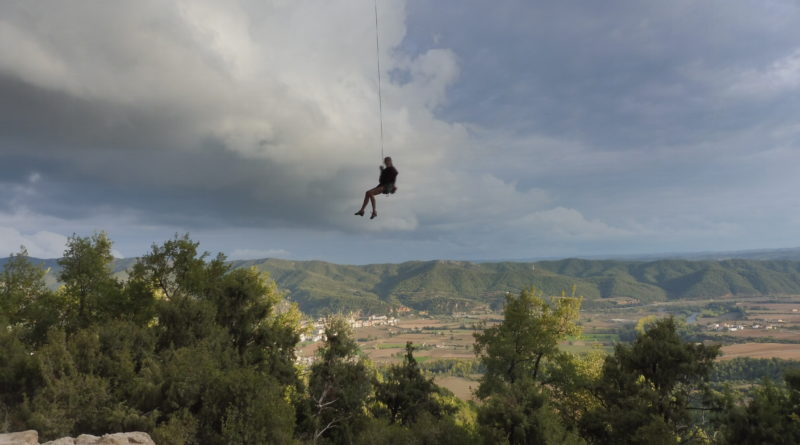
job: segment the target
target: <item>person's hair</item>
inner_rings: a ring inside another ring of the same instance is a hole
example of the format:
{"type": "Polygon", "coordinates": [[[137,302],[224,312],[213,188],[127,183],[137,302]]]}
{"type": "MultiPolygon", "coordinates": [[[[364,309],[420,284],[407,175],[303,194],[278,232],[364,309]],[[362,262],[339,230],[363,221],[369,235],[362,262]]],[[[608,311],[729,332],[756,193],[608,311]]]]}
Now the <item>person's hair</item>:
{"type": "Polygon", "coordinates": [[[387,155],[384,159],[384,161],[388,161],[387,160],[391,162],[392,160],[392,158],[388,156],[387,155]]]}

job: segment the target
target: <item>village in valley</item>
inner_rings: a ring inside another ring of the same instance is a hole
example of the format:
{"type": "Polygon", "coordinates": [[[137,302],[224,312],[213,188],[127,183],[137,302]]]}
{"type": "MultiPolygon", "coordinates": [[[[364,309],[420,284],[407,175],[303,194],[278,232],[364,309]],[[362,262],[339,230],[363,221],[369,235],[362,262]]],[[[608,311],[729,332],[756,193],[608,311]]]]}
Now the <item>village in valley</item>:
{"type": "MultiPolygon", "coordinates": [[[[581,310],[582,335],[562,342],[561,347],[565,351],[580,353],[594,350],[610,352],[626,331],[633,331],[638,320],[651,316],[663,317],[672,315],[698,338],[709,344],[719,344],[723,347],[720,361],[738,357],[800,359],[800,297],[784,297],[776,298],[755,297],[721,301],[704,300],[654,303],[650,304],[627,300],[615,307],[598,309],[590,306],[581,310]]],[[[502,314],[482,308],[472,311],[455,311],[449,314],[432,314],[403,307],[402,311],[395,310],[388,314],[365,315],[357,313],[346,316],[362,353],[379,367],[402,361],[406,342],[413,342],[417,362],[424,363],[439,360],[474,361],[473,335],[482,323],[489,325],[502,320],[502,314]]],[[[314,362],[316,350],[323,345],[325,317],[305,320],[296,362],[308,366],[314,362]]],[[[477,377],[437,377],[437,381],[464,399],[471,398],[470,388],[475,388],[477,377]]]]}
{"type": "MultiPolygon", "coordinates": [[[[367,327],[380,326],[397,326],[397,320],[394,316],[380,315],[372,315],[365,317],[358,317],[351,315],[347,319],[351,328],[356,329],[367,327]]],[[[325,317],[320,317],[312,322],[306,321],[302,326],[304,331],[300,336],[300,342],[314,342],[324,341],[325,317]]]]}

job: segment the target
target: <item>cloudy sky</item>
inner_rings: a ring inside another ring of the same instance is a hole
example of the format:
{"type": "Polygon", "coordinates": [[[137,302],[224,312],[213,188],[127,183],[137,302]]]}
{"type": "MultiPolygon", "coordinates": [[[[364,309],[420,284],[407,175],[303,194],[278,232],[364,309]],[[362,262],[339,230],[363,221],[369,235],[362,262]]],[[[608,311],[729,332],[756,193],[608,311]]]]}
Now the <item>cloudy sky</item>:
{"type": "Polygon", "coordinates": [[[378,198],[378,219],[354,217],[366,189],[376,185],[380,158],[374,0],[13,1],[0,2],[0,257],[26,246],[34,257],[60,257],[67,236],[107,230],[120,257],[139,256],[152,244],[186,232],[205,249],[235,258],[273,257],[363,263],[437,258],[498,259],[794,247],[800,245],[800,4],[793,0],[551,1],[509,0],[378,0],[384,144],[400,172],[398,195],[378,198]]]}

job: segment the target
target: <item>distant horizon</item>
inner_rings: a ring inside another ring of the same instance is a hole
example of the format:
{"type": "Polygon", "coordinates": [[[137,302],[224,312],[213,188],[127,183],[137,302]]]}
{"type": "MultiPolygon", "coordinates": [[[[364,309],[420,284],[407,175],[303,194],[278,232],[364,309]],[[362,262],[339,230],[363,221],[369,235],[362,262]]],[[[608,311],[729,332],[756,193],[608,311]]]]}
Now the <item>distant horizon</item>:
{"type": "MultiPolygon", "coordinates": [[[[308,262],[317,261],[340,265],[346,265],[361,266],[377,264],[400,264],[410,262],[451,261],[481,263],[517,262],[522,263],[548,261],[557,261],[571,259],[578,259],[596,261],[608,260],[631,261],[655,261],[669,259],[682,259],[692,261],[698,261],[720,259],[739,258],[760,260],[756,258],[747,258],[751,256],[761,254],[796,253],[797,259],[787,258],[793,261],[800,261],[800,246],[796,247],[766,248],[723,251],[703,251],[669,252],[634,254],[621,254],[570,256],[535,257],[485,259],[451,258],[436,258],[410,259],[399,261],[383,261],[363,263],[355,263],[339,262],[316,258],[254,257],[256,258],[231,258],[226,255],[226,260],[231,262],[240,261],[277,260],[308,262]]],[[[32,259],[43,261],[53,261],[62,257],[53,257],[47,258],[28,256],[32,259]]],[[[133,256],[129,257],[114,257],[115,260],[131,260],[140,258],[142,256],[133,256]]],[[[213,255],[226,252],[208,252],[213,255]]],[[[2,260],[7,259],[11,256],[3,256],[2,260]]]]}

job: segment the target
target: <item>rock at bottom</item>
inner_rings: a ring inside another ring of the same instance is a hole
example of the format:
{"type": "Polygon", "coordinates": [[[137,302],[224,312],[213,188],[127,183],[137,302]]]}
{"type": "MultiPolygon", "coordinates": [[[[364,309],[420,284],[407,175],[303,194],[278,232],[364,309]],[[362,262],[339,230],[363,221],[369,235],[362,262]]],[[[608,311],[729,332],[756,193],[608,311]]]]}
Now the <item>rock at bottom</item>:
{"type": "Polygon", "coordinates": [[[52,441],[47,442],[44,444],[49,445],[74,445],[76,440],[70,437],[65,437],[67,438],[62,438],[52,441]]]}
{"type": "Polygon", "coordinates": [[[38,432],[34,430],[29,430],[20,432],[0,434],[0,445],[38,445],[38,432]]]}
{"type": "Polygon", "coordinates": [[[107,434],[99,437],[88,435],[80,435],[75,441],[75,445],[155,445],[151,438],[147,433],[141,432],[132,432],[128,433],[107,434]]]}
{"type": "MultiPolygon", "coordinates": [[[[131,432],[127,433],[106,434],[100,437],[89,435],[80,435],[77,439],[69,437],[62,438],[52,441],[46,442],[40,445],[155,445],[149,434],[142,432],[131,432]]],[[[0,433],[0,445],[39,445],[38,436],[38,432],[34,430],[12,433],[0,433]]]]}

